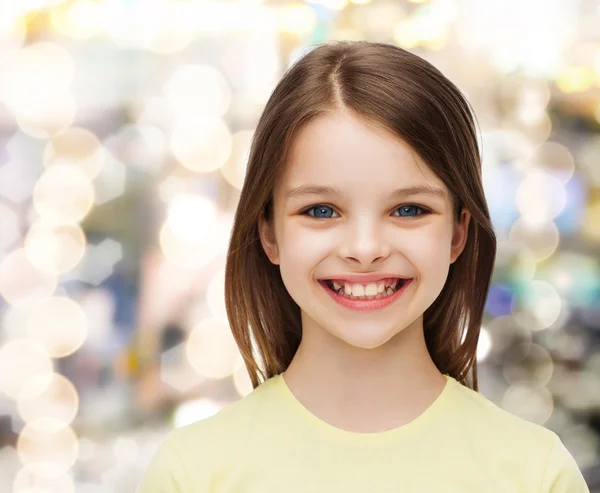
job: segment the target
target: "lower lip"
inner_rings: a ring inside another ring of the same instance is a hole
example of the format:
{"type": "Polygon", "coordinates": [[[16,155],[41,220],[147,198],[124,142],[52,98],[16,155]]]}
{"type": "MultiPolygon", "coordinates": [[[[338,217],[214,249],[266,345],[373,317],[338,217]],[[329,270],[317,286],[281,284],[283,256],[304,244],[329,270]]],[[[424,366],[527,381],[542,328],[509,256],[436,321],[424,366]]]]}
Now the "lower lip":
{"type": "Polygon", "coordinates": [[[391,295],[383,298],[367,300],[369,299],[357,299],[355,300],[344,297],[338,294],[329,288],[324,281],[318,281],[322,286],[337,303],[347,308],[359,311],[369,311],[381,309],[389,305],[398,299],[411,283],[412,279],[405,281],[403,286],[391,295]]]}

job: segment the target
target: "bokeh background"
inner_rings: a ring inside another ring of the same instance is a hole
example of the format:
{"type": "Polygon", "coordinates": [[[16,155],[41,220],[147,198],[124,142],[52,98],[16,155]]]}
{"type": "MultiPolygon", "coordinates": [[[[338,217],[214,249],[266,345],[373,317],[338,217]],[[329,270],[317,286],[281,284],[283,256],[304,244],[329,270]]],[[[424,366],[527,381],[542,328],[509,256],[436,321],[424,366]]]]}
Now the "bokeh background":
{"type": "Polygon", "coordinates": [[[0,4],[0,491],[19,493],[132,493],[155,448],[169,430],[211,415],[251,392],[251,384],[228,326],[223,297],[225,255],[253,132],[265,102],[285,69],[311,46],[334,39],[364,39],[399,45],[429,60],[461,88],[473,105],[481,128],[485,189],[499,242],[497,263],[485,313],[478,354],[481,393],[506,410],[556,431],[577,461],[592,491],[600,491],[600,0],[316,0],[310,1],[208,0],[3,0],[0,4]]]}

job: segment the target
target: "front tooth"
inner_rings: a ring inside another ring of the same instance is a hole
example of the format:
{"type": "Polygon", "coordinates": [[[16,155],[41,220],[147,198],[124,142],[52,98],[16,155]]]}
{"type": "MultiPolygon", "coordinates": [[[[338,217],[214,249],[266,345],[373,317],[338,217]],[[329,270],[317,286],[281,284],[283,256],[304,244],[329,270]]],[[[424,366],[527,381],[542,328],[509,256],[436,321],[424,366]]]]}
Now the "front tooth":
{"type": "Polygon", "coordinates": [[[346,295],[351,295],[352,293],[352,288],[350,284],[345,284],[344,287],[344,291],[346,295]]]}
{"type": "Polygon", "coordinates": [[[365,295],[365,291],[364,287],[360,284],[353,284],[351,287],[351,289],[352,295],[357,296],[363,296],[365,295]]]}
{"type": "Polygon", "coordinates": [[[368,283],[365,290],[365,295],[368,296],[374,296],[377,294],[378,290],[377,284],[373,283],[368,283]]]}
{"type": "Polygon", "coordinates": [[[379,293],[383,293],[385,291],[386,285],[385,287],[385,282],[379,282],[377,285],[377,292],[379,293]]]}

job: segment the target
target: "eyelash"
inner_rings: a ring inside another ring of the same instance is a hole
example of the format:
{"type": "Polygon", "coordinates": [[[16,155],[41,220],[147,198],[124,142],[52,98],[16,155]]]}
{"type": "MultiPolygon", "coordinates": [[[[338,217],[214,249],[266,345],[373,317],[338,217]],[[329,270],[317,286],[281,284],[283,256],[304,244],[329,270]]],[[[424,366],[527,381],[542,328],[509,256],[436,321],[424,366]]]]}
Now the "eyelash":
{"type": "MultiPolygon", "coordinates": [[[[416,216],[393,216],[396,217],[400,217],[408,219],[413,220],[431,213],[431,210],[416,204],[403,204],[396,207],[394,211],[404,207],[415,207],[420,210],[421,210],[421,214],[417,214],[416,216]]],[[[302,215],[308,216],[314,219],[319,220],[334,219],[332,218],[319,218],[307,213],[310,211],[317,208],[322,207],[331,208],[329,209],[335,210],[332,206],[324,204],[317,204],[309,207],[300,212],[301,216],[302,215]]]]}

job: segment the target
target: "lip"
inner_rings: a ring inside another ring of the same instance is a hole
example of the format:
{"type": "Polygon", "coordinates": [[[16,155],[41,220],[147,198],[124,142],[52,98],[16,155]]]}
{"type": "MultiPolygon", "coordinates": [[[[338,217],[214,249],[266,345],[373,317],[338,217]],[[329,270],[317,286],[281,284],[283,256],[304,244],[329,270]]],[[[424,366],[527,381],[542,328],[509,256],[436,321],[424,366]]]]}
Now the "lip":
{"type": "Polygon", "coordinates": [[[384,298],[368,300],[352,300],[339,295],[328,287],[325,280],[320,280],[319,283],[337,303],[347,308],[357,311],[372,311],[381,309],[397,301],[412,282],[412,279],[408,279],[403,285],[403,286],[391,295],[384,298]]]}
{"type": "Polygon", "coordinates": [[[396,279],[402,279],[409,280],[412,278],[401,276],[397,274],[391,273],[380,273],[358,274],[344,275],[325,277],[319,279],[319,281],[332,280],[339,281],[343,281],[353,283],[362,283],[375,282],[393,278],[396,279]]]}

